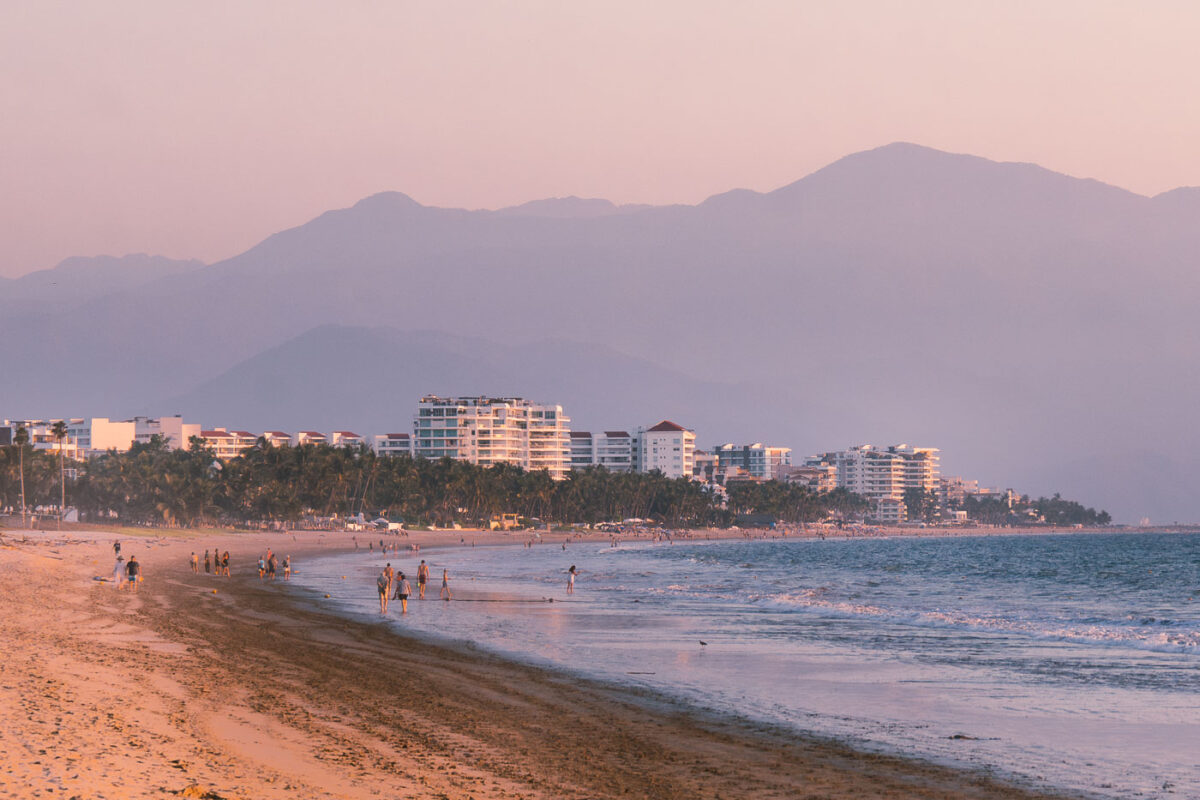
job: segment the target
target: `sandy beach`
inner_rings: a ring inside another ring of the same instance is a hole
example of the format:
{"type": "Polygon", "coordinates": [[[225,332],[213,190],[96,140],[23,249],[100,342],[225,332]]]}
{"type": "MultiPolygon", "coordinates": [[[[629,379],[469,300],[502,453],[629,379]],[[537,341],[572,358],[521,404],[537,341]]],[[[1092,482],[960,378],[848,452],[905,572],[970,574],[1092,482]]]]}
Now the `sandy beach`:
{"type": "MultiPolygon", "coordinates": [[[[426,798],[1028,798],[1048,796],[975,774],[901,758],[859,752],[842,745],[740,720],[707,716],[636,690],[591,683],[464,649],[431,646],[381,625],[348,622],[287,585],[259,582],[255,561],[267,547],[290,554],[300,571],[307,556],[354,549],[354,534],[314,533],[147,532],[137,537],[102,531],[6,531],[0,549],[0,584],[5,602],[0,617],[0,763],[0,795],[14,797],[136,798],[173,796],[207,798],[407,797],[426,798]],[[144,565],[146,579],[136,595],[94,578],[111,574],[114,537],[144,565]],[[232,578],[191,573],[187,555],[218,546],[232,552],[232,578]]],[[[401,543],[431,547],[519,539],[520,535],[443,532],[415,534],[401,543]]],[[[362,546],[380,534],[356,534],[362,546]]]]}

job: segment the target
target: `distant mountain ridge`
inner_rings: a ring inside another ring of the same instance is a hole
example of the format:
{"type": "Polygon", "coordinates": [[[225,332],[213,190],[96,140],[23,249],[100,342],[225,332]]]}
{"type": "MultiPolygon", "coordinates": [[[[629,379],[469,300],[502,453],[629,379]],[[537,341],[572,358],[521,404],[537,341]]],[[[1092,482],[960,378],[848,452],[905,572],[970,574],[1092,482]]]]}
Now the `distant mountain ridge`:
{"type": "MultiPolygon", "coordinates": [[[[769,193],[734,190],[694,206],[618,207],[602,200],[564,197],[491,212],[427,207],[400,193],[381,193],[276,234],[236,257],[89,297],[66,315],[25,303],[21,315],[0,315],[0,362],[21,381],[0,381],[0,415],[175,411],[153,407],[160,397],[187,400],[199,415],[258,402],[257,388],[235,371],[276,347],[297,365],[302,347],[311,346],[319,379],[370,380],[326,361],[337,339],[325,326],[435,331],[474,342],[480,374],[543,388],[544,400],[589,396],[576,387],[635,399],[645,378],[621,378],[615,388],[589,382],[594,360],[615,352],[679,375],[675,392],[646,392],[669,406],[656,415],[695,425],[702,441],[771,440],[803,453],[866,441],[942,446],[947,470],[1037,493],[1063,490],[1122,519],[1200,519],[1200,500],[1189,490],[1200,477],[1200,440],[1190,418],[1200,398],[1200,268],[1200,193],[1185,188],[1151,198],[1025,164],[1007,164],[900,143],[847,157],[769,193]],[[604,352],[580,348],[527,363],[514,361],[508,350],[561,340],[602,345],[604,352]]],[[[394,371],[413,363],[411,379],[390,391],[435,391],[439,371],[419,360],[419,338],[371,344],[394,371]]],[[[294,387],[269,402],[280,417],[314,415],[321,390],[294,387]]],[[[471,362],[440,339],[429,345],[463,369],[471,362]]],[[[365,405],[338,425],[361,426],[380,411],[365,405]]]]}

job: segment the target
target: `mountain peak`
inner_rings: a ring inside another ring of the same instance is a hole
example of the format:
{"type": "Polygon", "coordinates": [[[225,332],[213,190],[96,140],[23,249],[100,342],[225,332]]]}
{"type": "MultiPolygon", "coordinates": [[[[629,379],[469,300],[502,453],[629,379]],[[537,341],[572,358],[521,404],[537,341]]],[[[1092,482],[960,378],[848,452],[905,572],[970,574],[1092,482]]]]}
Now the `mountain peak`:
{"type": "Polygon", "coordinates": [[[410,208],[419,208],[423,206],[408,195],[397,191],[384,191],[365,197],[356,203],[352,208],[359,209],[377,209],[384,210],[410,208]]]}
{"type": "Polygon", "coordinates": [[[597,198],[582,198],[573,195],[566,197],[541,199],[510,207],[499,209],[494,213],[506,216],[530,216],[565,219],[570,218],[586,218],[612,215],[618,211],[617,206],[607,199],[597,198]]]}

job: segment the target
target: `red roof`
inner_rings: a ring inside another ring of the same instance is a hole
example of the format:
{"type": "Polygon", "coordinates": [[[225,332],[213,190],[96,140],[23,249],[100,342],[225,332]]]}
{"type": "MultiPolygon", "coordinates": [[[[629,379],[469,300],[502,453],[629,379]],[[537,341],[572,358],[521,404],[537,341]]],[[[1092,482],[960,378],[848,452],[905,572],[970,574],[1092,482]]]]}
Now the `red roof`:
{"type": "Polygon", "coordinates": [[[409,434],[405,433],[389,433],[385,435],[387,439],[408,439],[410,438],[409,434]]]}
{"type": "Polygon", "coordinates": [[[325,435],[323,433],[314,431],[300,431],[298,435],[303,435],[313,437],[320,437],[324,438],[325,435]]]}
{"type": "Polygon", "coordinates": [[[665,420],[648,429],[648,432],[682,432],[686,430],[685,428],[673,422],[665,420]]]}
{"type": "Polygon", "coordinates": [[[570,431],[570,438],[591,438],[592,436],[591,432],[579,431],[570,431]]]}
{"type": "Polygon", "coordinates": [[[361,438],[358,434],[353,432],[347,431],[334,431],[333,433],[340,436],[347,437],[352,437],[361,438]]]}
{"type": "Polygon", "coordinates": [[[605,436],[610,438],[625,437],[627,438],[631,435],[625,431],[605,431],[605,436]]]}
{"type": "Polygon", "coordinates": [[[280,431],[265,431],[263,435],[266,436],[281,437],[290,438],[290,434],[280,431]]]}

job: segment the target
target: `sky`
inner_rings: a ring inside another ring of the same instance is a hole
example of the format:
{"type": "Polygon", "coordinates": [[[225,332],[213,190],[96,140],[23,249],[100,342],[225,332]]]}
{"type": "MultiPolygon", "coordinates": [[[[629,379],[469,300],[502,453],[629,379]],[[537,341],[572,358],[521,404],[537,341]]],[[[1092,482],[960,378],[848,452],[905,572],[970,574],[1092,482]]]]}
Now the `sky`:
{"type": "Polygon", "coordinates": [[[1025,161],[1151,195],[1200,180],[1200,105],[1194,98],[1200,67],[1200,4],[1193,2],[890,0],[819,2],[660,0],[431,2],[108,0],[104,3],[4,0],[0,5],[0,276],[12,277],[52,266],[67,256],[144,252],[211,262],[237,254],[271,234],[383,190],[401,191],[428,205],[492,209],[545,197],[574,195],[640,203],[691,203],[737,187],[766,191],[785,185],[849,153],[901,140],[1006,161],[1025,161]]]}

